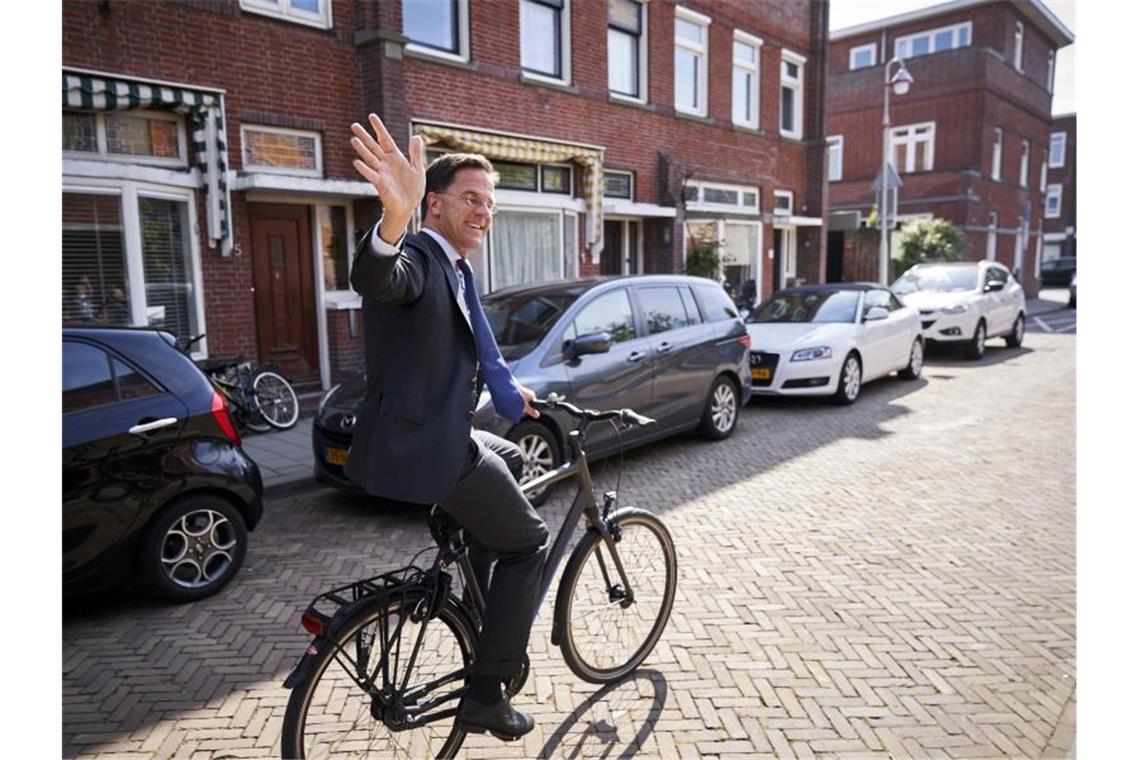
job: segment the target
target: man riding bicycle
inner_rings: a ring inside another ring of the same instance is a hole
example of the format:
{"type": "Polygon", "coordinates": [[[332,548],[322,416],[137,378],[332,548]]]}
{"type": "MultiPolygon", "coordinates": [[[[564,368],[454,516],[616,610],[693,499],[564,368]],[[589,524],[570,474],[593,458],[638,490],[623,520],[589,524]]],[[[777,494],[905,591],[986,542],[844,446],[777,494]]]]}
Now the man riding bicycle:
{"type": "Polygon", "coordinates": [[[524,495],[505,460],[522,463],[516,445],[471,427],[481,385],[485,382],[497,412],[515,423],[525,414],[537,418],[533,393],[516,382],[502,357],[481,307],[468,257],[483,244],[495,211],[493,166],[482,155],[450,153],[435,160],[424,172],[422,139],[413,136],[405,159],[378,116],[369,114],[374,137],[359,124],[352,124],[355,169],[378,190],[382,219],[358,244],[349,280],[363,299],[367,393],[361,406],[345,473],[370,493],[388,498],[427,504],[436,502],[464,527],[483,584],[490,562],[477,562],[480,553],[498,558],[486,596],[485,620],[473,665],[470,685],[456,720],[464,730],[517,738],[534,729],[533,718],[514,709],[502,693],[502,682],[522,670],[548,543],[548,529],[524,495]],[[404,234],[419,203],[423,229],[415,235],[404,234]]]}

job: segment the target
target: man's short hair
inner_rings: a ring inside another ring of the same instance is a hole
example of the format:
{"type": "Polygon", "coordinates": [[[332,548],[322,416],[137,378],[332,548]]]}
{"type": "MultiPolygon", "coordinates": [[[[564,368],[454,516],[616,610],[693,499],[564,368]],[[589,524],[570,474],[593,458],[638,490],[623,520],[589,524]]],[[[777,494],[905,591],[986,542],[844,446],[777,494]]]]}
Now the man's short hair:
{"type": "Polygon", "coordinates": [[[440,156],[431,162],[426,171],[426,179],[425,194],[421,204],[421,216],[427,216],[427,194],[432,192],[441,193],[445,192],[453,182],[455,174],[460,170],[466,168],[478,168],[487,172],[491,175],[493,183],[497,183],[499,177],[489,160],[481,154],[469,153],[447,153],[440,156]]]}

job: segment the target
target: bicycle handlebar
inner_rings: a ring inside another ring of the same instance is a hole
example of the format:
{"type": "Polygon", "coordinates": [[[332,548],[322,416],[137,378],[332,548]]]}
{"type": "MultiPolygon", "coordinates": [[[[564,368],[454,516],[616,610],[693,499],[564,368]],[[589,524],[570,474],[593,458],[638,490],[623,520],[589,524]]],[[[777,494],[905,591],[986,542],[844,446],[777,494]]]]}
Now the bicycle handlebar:
{"type": "Polygon", "coordinates": [[[590,422],[617,419],[628,425],[646,426],[656,424],[657,420],[645,416],[627,408],[607,411],[585,410],[567,402],[556,394],[552,393],[545,399],[534,399],[530,404],[537,409],[559,409],[566,412],[572,416],[590,422]]]}

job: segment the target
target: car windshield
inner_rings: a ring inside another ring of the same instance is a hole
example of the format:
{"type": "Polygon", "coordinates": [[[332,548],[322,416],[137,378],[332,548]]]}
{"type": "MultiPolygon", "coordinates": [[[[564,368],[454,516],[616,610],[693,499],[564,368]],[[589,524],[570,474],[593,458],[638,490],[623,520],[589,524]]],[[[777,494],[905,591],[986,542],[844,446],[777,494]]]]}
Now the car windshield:
{"type": "Polygon", "coordinates": [[[855,321],[860,292],[856,290],[839,290],[789,293],[779,293],[762,303],[747,319],[747,323],[850,323],[855,321]]]}
{"type": "Polygon", "coordinates": [[[905,295],[921,291],[928,292],[945,292],[974,291],[977,286],[977,267],[971,266],[965,267],[938,266],[919,268],[908,272],[895,281],[891,289],[898,295],[905,295]]]}
{"type": "Polygon", "coordinates": [[[552,294],[537,294],[529,293],[488,298],[483,304],[487,318],[504,358],[508,360],[518,359],[530,352],[545,336],[558,319],[577,298],[577,294],[558,293],[552,294]]]}

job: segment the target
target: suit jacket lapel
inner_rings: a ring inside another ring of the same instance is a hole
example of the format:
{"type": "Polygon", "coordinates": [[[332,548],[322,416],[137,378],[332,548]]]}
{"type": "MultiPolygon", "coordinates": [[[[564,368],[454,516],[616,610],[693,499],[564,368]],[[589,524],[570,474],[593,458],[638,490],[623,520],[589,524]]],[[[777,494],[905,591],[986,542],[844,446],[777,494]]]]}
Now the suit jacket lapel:
{"type": "Polygon", "coordinates": [[[431,235],[421,232],[409,238],[431,253],[436,262],[441,268],[451,293],[451,300],[460,317],[467,326],[472,329],[469,319],[463,312],[459,305],[458,299],[463,296],[459,288],[457,274],[447,255],[439,244],[431,235]]]}

